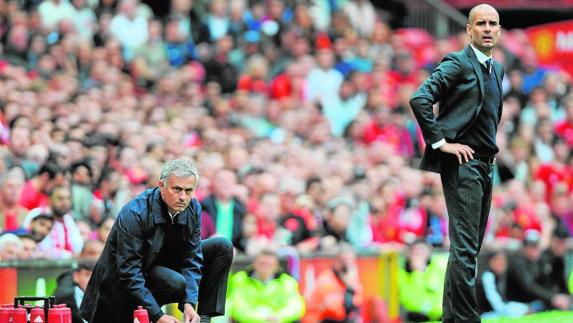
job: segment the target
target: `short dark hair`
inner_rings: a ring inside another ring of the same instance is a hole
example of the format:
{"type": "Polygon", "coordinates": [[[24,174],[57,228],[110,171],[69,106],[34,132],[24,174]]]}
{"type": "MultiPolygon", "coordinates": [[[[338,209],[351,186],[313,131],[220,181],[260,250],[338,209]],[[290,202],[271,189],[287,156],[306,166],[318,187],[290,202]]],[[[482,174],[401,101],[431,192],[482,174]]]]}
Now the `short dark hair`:
{"type": "Polygon", "coordinates": [[[61,184],[57,185],[55,185],[49,192],[48,196],[51,197],[56,191],[61,189],[65,189],[71,192],[71,190],[69,186],[61,184]]]}
{"type": "Polygon", "coordinates": [[[52,221],[54,221],[54,219],[52,215],[48,213],[41,213],[31,219],[31,222],[35,221],[39,219],[46,219],[52,221]]]}
{"type": "Polygon", "coordinates": [[[306,187],[305,191],[306,190],[311,189],[309,188],[315,184],[319,184],[322,183],[322,178],[318,176],[312,176],[307,180],[306,187]]]}
{"type": "Polygon", "coordinates": [[[72,163],[70,166],[70,170],[72,174],[78,169],[81,167],[85,167],[87,170],[89,174],[90,178],[93,178],[93,171],[88,159],[82,159],[72,163]]]}
{"type": "Polygon", "coordinates": [[[50,180],[55,179],[59,174],[63,174],[64,170],[54,162],[47,162],[42,165],[38,171],[37,175],[41,175],[45,173],[47,173],[49,177],[50,180]]]}

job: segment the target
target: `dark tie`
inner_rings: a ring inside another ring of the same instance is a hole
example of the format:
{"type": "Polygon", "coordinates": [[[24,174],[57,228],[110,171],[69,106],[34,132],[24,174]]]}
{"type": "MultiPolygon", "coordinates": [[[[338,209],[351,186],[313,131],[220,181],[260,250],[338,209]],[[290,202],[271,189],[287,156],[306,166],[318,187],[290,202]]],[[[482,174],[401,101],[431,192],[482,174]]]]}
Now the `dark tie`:
{"type": "Polygon", "coordinates": [[[492,65],[491,59],[489,59],[485,61],[486,67],[486,68],[490,74],[492,71],[492,67],[491,63],[492,65]]]}

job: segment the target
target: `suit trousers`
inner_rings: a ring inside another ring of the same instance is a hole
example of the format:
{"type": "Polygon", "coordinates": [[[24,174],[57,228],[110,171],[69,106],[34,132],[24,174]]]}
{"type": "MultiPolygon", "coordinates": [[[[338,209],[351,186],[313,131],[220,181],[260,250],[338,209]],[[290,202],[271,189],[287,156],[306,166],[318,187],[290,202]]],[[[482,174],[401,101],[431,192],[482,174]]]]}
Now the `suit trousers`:
{"type": "MultiPolygon", "coordinates": [[[[219,316],[224,315],[228,278],[233,256],[233,246],[229,240],[219,237],[201,240],[201,245],[203,256],[203,263],[202,276],[199,287],[198,310],[199,315],[219,316]]],[[[184,277],[175,269],[153,264],[148,271],[145,284],[160,306],[173,303],[179,303],[184,296],[186,284],[184,277]]],[[[123,312],[120,317],[115,317],[113,308],[135,308],[136,305],[133,300],[114,298],[113,292],[114,288],[110,288],[110,292],[99,305],[93,320],[94,323],[113,322],[133,322],[133,311],[123,312]]],[[[123,288],[118,282],[114,282],[115,288],[123,288]]]]}
{"type": "Polygon", "coordinates": [[[476,159],[460,164],[454,155],[447,155],[442,157],[441,179],[449,218],[450,251],[445,280],[443,304],[443,322],[480,322],[476,292],[477,260],[484,236],[492,200],[493,164],[476,159]]]}
{"type": "MultiPolygon", "coordinates": [[[[224,315],[228,277],[233,255],[233,248],[231,243],[227,240],[219,237],[201,240],[201,244],[203,255],[203,265],[202,276],[199,287],[198,308],[198,313],[202,315],[217,316],[224,315]]],[[[160,305],[174,303],[178,303],[183,297],[185,292],[186,282],[183,276],[175,270],[159,265],[152,265],[147,276],[148,285],[151,292],[160,305]]]]}

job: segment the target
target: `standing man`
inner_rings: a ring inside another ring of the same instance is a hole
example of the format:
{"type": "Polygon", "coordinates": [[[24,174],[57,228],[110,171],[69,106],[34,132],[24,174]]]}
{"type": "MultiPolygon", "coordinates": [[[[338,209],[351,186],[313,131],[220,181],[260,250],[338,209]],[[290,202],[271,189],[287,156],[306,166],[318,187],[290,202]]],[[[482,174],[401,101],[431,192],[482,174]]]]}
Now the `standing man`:
{"type": "Polygon", "coordinates": [[[440,173],[449,217],[450,253],[445,282],[443,305],[443,322],[480,322],[476,293],[476,261],[483,239],[492,198],[492,182],[495,158],[498,148],[496,144],[496,134],[502,111],[502,98],[501,85],[504,73],[501,65],[492,60],[492,53],[500,35],[499,14],[491,5],[481,4],[471,9],[466,29],[471,43],[462,51],[448,54],[425,82],[419,87],[409,101],[424,136],[426,148],[420,167],[426,170],[440,173]],[[434,115],[432,106],[439,102],[438,116],[434,115]]]}
{"type": "Polygon", "coordinates": [[[133,199],[120,211],[109,235],[103,252],[96,265],[81,305],[81,314],[88,322],[131,322],[134,310],[140,305],[147,309],[151,321],[161,323],[172,323],[179,322],[175,317],[165,314],[159,306],[170,303],[178,303],[186,323],[209,322],[211,317],[224,314],[227,279],[233,255],[231,242],[221,237],[204,240],[200,240],[201,208],[199,202],[192,196],[200,177],[195,167],[189,160],[177,159],[167,162],[162,168],[158,186],[144,191],[133,199]]]}

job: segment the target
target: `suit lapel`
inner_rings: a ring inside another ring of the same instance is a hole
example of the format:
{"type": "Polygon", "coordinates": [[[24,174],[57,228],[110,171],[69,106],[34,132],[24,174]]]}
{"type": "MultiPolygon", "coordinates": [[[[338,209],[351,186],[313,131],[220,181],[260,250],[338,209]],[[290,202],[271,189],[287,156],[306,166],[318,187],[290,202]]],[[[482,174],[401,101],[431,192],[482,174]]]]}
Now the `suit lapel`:
{"type": "Polygon", "coordinates": [[[498,122],[500,122],[502,113],[503,101],[502,77],[502,71],[503,67],[499,64],[495,62],[494,63],[492,59],[494,71],[496,76],[498,87],[500,95],[500,99],[498,111],[498,122]]]}
{"type": "Polygon", "coordinates": [[[479,104],[476,110],[475,116],[477,116],[480,112],[483,104],[484,92],[484,81],[481,67],[479,63],[475,54],[470,46],[468,45],[465,50],[467,56],[477,76],[479,85],[480,92],[482,100],[479,104]]]}
{"type": "Polygon", "coordinates": [[[497,81],[499,90],[503,95],[502,86],[502,69],[501,65],[496,62],[494,62],[493,65],[494,71],[496,74],[497,81]]]}

